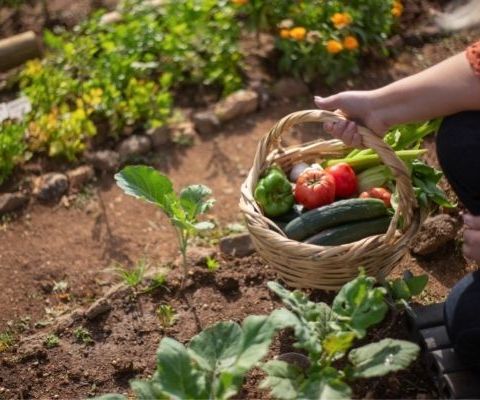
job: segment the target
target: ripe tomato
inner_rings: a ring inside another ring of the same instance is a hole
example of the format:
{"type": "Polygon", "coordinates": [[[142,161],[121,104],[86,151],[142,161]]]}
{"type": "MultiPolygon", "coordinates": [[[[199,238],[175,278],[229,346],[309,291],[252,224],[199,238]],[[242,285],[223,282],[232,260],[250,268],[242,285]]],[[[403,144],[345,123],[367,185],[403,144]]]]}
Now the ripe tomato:
{"type": "Polygon", "coordinates": [[[301,174],[297,180],[294,193],[296,201],[301,204],[307,209],[311,209],[332,203],[335,198],[335,180],[333,176],[327,172],[323,170],[307,169],[301,174]]]}
{"type": "Polygon", "coordinates": [[[362,198],[376,198],[382,200],[387,208],[391,208],[391,194],[387,189],[383,188],[379,187],[381,188],[373,188],[366,192],[362,192],[359,197],[362,198]]]}
{"type": "Polygon", "coordinates": [[[326,171],[334,177],[335,181],[336,191],[335,196],[338,198],[347,198],[352,196],[357,193],[358,187],[356,174],[352,168],[348,163],[340,163],[326,169],[326,171]]]}

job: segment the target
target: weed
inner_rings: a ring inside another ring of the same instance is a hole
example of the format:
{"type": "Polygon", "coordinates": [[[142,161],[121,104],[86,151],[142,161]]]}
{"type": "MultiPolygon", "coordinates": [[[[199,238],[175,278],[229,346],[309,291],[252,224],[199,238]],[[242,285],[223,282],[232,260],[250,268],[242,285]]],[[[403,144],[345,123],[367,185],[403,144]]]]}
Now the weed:
{"type": "Polygon", "coordinates": [[[141,293],[148,293],[157,289],[165,285],[166,283],[166,279],[165,275],[161,273],[158,273],[152,277],[149,286],[141,293]]]}
{"type": "Polygon", "coordinates": [[[5,332],[0,332],[0,353],[5,351],[9,349],[13,344],[15,340],[15,339],[12,333],[8,331],[3,331],[5,332]]]}
{"type": "Polygon", "coordinates": [[[206,261],[206,265],[208,270],[212,272],[215,272],[220,266],[220,264],[218,260],[217,260],[213,257],[207,256],[206,261]]]}
{"type": "Polygon", "coordinates": [[[173,326],[176,320],[176,313],[174,309],[171,305],[167,304],[163,304],[158,306],[156,310],[157,315],[160,321],[160,324],[165,328],[173,326]]]}
{"type": "Polygon", "coordinates": [[[54,334],[49,334],[45,339],[43,343],[45,347],[50,348],[58,347],[60,343],[60,341],[59,337],[54,334]]]}
{"type": "Polygon", "coordinates": [[[52,289],[54,293],[62,293],[67,291],[68,287],[68,282],[66,281],[60,280],[62,281],[54,281],[53,289],[52,289]]]}
{"type": "Polygon", "coordinates": [[[130,287],[135,288],[142,283],[145,277],[146,272],[150,266],[148,262],[143,258],[136,263],[133,269],[128,269],[119,264],[118,263],[115,269],[116,274],[120,277],[124,284],[130,287]]]}
{"type": "Polygon", "coordinates": [[[82,327],[77,327],[73,332],[74,335],[77,341],[78,342],[86,345],[91,344],[94,342],[92,338],[91,334],[86,328],[82,327]]]}

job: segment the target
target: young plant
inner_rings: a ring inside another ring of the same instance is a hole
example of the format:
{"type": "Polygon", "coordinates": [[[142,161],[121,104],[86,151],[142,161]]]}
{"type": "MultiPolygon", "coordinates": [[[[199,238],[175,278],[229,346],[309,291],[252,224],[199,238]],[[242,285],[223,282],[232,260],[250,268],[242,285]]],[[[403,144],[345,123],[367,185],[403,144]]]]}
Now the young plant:
{"type": "Polygon", "coordinates": [[[165,328],[172,327],[176,320],[176,313],[174,309],[171,305],[167,304],[162,304],[161,306],[160,304],[156,310],[156,313],[160,321],[160,324],[165,328]]]}
{"type": "Polygon", "coordinates": [[[422,275],[414,276],[410,271],[406,271],[402,278],[398,278],[394,280],[387,280],[384,285],[390,298],[391,305],[403,307],[408,311],[413,312],[408,302],[414,297],[420,295],[425,288],[428,282],[428,275],[424,274],[422,275]]]}
{"type": "Polygon", "coordinates": [[[1,353],[9,349],[13,344],[15,340],[13,334],[8,331],[5,331],[0,333],[0,353],[1,353]]]}
{"type": "Polygon", "coordinates": [[[85,345],[93,344],[93,340],[91,334],[86,328],[82,327],[77,327],[73,332],[75,339],[76,337],[77,342],[81,343],[85,345]]]}
{"type": "Polygon", "coordinates": [[[215,272],[220,266],[220,264],[218,260],[213,257],[207,256],[206,261],[206,265],[208,270],[212,272],[215,272]]]}
{"type": "Polygon", "coordinates": [[[154,204],[162,210],[169,219],[176,232],[179,246],[183,261],[182,265],[186,276],[187,270],[187,251],[190,240],[201,230],[212,229],[213,223],[206,221],[199,222],[198,217],[208,211],[214,205],[214,200],[210,198],[211,190],[203,185],[191,185],[181,190],[179,194],[175,193],[172,183],[168,177],[148,166],[127,166],[114,176],[118,186],[127,194],[154,204]]]}
{"type": "Polygon", "coordinates": [[[58,336],[54,334],[49,334],[45,339],[43,343],[45,344],[43,345],[49,349],[56,347],[58,347],[60,343],[60,340],[58,336]]]}
{"type": "MultiPolygon", "coordinates": [[[[239,392],[246,373],[258,363],[267,353],[273,337],[278,330],[291,326],[293,315],[285,309],[275,311],[269,316],[250,316],[246,318],[241,326],[235,322],[220,322],[207,328],[191,340],[187,346],[171,338],[164,338],[160,343],[157,353],[157,369],[150,380],[142,381],[131,381],[131,387],[139,399],[209,399],[222,400],[231,398],[239,392]]],[[[109,399],[125,400],[126,397],[118,395],[107,395],[99,398],[104,400],[109,399]]]]}
{"type": "Polygon", "coordinates": [[[135,288],[143,282],[148,265],[147,261],[144,259],[140,259],[134,267],[133,269],[129,269],[118,264],[115,269],[116,274],[119,276],[124,284],[132,288],[135,288]]]}
{"type": "Polygon", "coordinates": [[[279,399],[316,398],[314,399],[348,399],[353,395],[349,383],[355,379],[377,377],[406,368],[417,356],[419,349],[417,345],[406,341],[390,339],[385,339],[352,350],[354,340],[364,338],[368,329],[382,321],[388,309],[384,297],[386,289],[374,286],[375,280],[363,274],[345,285],[335,298],[331,307],[324,303],[316,303],[309,301],[305,295],[298,291],[290,292],[277,283],[271,282],[267,286],[276,293],[295,316],[294,331],[296,340],[295,347],[307,351],[309,362],[309,367],[303,370],[292,364],[279,360],[273,360],[266,363],[263,368],[267,374],[267,378],[262,382],[261,387],[270,389],[273,397],[279,399]],[[342,359],[343,368],[338,369],[335,362],[342,359]]]}

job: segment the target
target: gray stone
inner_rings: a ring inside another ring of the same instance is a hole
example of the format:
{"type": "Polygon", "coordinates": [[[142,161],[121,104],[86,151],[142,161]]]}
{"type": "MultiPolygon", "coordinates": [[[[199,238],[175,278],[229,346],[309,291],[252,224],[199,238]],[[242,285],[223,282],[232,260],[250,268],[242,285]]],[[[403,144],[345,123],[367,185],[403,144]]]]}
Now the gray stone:
{"type": "Polygon", "coordinates": [[[110,150],[102,150],[92,153],[86,154],[85,159],[92,164],[95,169],[102,171],[109,171],[107,172],[115,171],[119,168],[120,162],[120,157],[118,153],[114,151],[110,150]]]}
{"type": "Polygon", "coordinates": [[[45,202],[56,202],[67,192],[69,185],[68,179],[66,175],[59,173],[48,173],[37,178],[34,183],[34,188],[33,193],[38,200],[45,202]]]}
{"type": "Polygon", "coordinates": [[[163,126],[155,128],[151,128],[147,133],[149,135],[152,145],[154,149],[158,149],[161,148],[167,144],[171,141],[171,134],[170,129],[168,125],[163,125],[163,126]]]}
{"type": "Polygon", "coordinates": [[[309,95],[309,90],[307,85],[303,82],[299,80],[292,78],[282,78],[274,84],[272,88],[272,92],[273,96],[279,99],[283,99],[288,98],[304,96],[309,95]]]}
{"type": "Polygon", "coordinates": [[[239,257],[243,257],[251,255],[255,250],[249,233],[245,233],[243,234],[231,235],[224,238],[220,240],[219,246],[222,253],[230,256],[239,257]]]}
{"type": "Polygon", "coordinates": [[[0,195],[0,215],[13,212],[21,209],[28,204],[28,197],[20,192],[14,193],[6,193],[0,195]]]}
{"type": "Polygon", "coordinates": [[[431,254],[442,248],[446,244],[450,241],[454,240],[460,227],[459,223],[456,219],[449,215],[441,214],[426,219],[419,233],[412,243],[411,247],[412,253],[423,256],[431,254]]]}
{"type": "Polygon", "coordinates": [[[218,119],[221,123],[226,122],[241,116],[247,115],[257,110],[259,101],[258,93],[252,90],[239,90],[224,99],[215,105],[214,112],[218,119]]]}
{"type": "Polygon", "coordinates": [[[197,135],[194,124],[190,121],[186,121],[175,124],[171,126],[171,131],[172,139],[175,143],[186,144],[193,144],[197,135]]]}
{"type": "Polygon", "coordinates": [[[67,172],[67,176],[69,181],[69,188],[71,192],[79,191],[82,187],[94,177],[94,169],[89,165],[84,165],[67,172]]]}
{"type": "Polygon", "coordinates": [[[139,156],[147,154],[151,150],[152,144],[149,137],[145,135],[132,135],[121,142],[118,147],[118,151],[120,158],[124,160],[132,157],[139,156]]]}
{"type": "Polygon", "coordinates": [[[111,305],[109,301],[105,298],[101,298],[93,303],[85,312],[85,317],[90,320],[94,319],[98,316],[107,312],[111,309],[111,305]]]}
{"type": "Polygon", "coordinates": [[[220,125],[220,121],[213,111],[206,111],[198,112],[193,115],[192,120],[194,124],[197,131],[201,134],[208,134],[212,133],[216,131],[220,125]]]}

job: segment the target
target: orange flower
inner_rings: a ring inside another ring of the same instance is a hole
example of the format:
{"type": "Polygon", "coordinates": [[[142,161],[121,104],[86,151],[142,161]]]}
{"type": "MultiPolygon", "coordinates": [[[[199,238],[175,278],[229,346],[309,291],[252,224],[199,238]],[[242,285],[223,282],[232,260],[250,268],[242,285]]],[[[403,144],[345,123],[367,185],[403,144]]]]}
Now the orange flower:
{"type": "Polygon", "coordinates": [[[280,37],[284,39],[288,39],[290,36],[290,30],[288,29],[281,29],[279,33],[280,37]]]}
{"type": "Polygon", "coordinates": [[[291,38],[295,40],[300,41],[304,40],[307,32],[305,28],[303,27],[296,27],[292,29],[291,29],[289,33],[291,38]]]}
{"type": "Polygon", "coordinates": [[[396,0],[395,0],[393,4],[393,6],[391,12],[393,16],[398,18],[399,17],[403,14],[404,8],[403,4],[400,1],[396,0]]]}
{"type": "Polygon", "coordinates": [[[341,29],[351,24],[352,22],[352,18],[349,13],[335,13],[330,19],[331,21],[337,29],[341,29]]]}
{"type": "Polygon", "coordinates": [[[336,54],[342,51],[343,50],[343,46],[342,43],[336,40],[329,40],[327,43],[326,47],[328,52],[332,54],[336,54]]]}
{"type": "Polygon", "coordinates": [[[348,50],[354,50],[358,48],[359,47],[359,43],[356,37],[351,35],[350,35],[346,37],[343,42],[343,46],[348,50]]]}
{"type": "Polygon", "coordinates": [[[247,4],[249,0],[232,0],[232,2],[236,5],[243,5],[247,4]]]}

